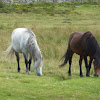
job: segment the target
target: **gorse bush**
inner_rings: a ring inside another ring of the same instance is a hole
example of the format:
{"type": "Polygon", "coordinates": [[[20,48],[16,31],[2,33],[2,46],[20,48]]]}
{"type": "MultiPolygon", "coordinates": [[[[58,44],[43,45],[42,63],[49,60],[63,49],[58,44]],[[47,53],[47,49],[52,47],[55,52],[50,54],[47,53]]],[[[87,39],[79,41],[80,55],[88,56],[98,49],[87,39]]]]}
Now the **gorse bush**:
{"type": "Polygon", "coordinates": [[[59,14],[63,13],[67,13],[66,10],[67,9],[60,9],[62,10],[56,9],[56,6],[60,6],[58,5],[53,3],[39,2],[34,2],[36,3],[25,4],[27,3],[21,4],[16,4],[18,5],[14,4],[12,4],[6,5],[6,3],[4,8],[3,4],[1,4],[0,11],[2,13],[8,13],[12,12],[21,13],[25,13],[30,12],[38,14],[50,14],[55,13],[53,14],[57,13],[61,13],[59,14]]]}

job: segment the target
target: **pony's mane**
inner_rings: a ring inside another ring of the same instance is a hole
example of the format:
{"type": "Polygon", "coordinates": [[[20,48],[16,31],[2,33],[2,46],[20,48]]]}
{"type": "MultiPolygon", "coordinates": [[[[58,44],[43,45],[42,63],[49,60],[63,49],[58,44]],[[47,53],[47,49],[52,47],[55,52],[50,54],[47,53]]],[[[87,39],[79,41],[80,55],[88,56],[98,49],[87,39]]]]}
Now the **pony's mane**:
{"type": "Polygon", "coordinates": [[[34,60],[40,58],[42,57],[40,48],[39,47],[37,43],[36,37],[34,33],[29,29],[27,29],[30,34],[30,36],[27,43],[27,47],[28,47],[30,51],[31,49],[31,55],[33,55],[33,58],[34,60]],[[37,58],[37,57],[38,57],[39,58],[37,58]]]}
{"type": "Polygon", "coordinates": [[[35,34],[29,29],[27,29],[27,30],[30,35],[30,36],[27,43],[28,47],[31,47],[34,43],[34,42],[36,39],[35,34]]]}
{"type": "Polygon", "coordinates": [[[36,38],[35,34],[30,30],[32,29],[27,28],[28,33],[31,35],[35,36],[36,38]]]}
{"type": "Polygon", "coordinates": [[[30,35],[30,37],[29,37],[27,45],[31,46],[34,42],[35,39],[36,41],[36,37],[34,33],[28,28],[27,29],[27,30],[30,35]]]}
{"type": "Polygon", "coordinates": [[[96,52],[97,48],[98,50],[99,45],[96,39],[93,34],[89,31],[87,32],[85,32],[82,36],[81,40],[83,41],[83,45],[85,48],[84,47],[85,50],[83,51],[87,51],[85,53],[90,56],[93,56],[96,52]]]}

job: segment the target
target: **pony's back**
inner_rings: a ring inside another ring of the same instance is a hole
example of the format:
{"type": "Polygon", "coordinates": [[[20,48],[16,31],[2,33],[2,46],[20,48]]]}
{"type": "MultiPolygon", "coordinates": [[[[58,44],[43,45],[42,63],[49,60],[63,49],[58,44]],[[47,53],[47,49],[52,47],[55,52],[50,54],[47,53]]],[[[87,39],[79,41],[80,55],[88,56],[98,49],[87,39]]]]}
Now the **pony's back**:
{"type": "Polygon", "coordinates": [[[12,32],[12,33],[11,37],[13,49],[17,52],[22,53],[22,52],[26,52],[26,49],[24,48],[27,48],[27,43],[30,36],[30,35],[27,29],[25,28],[18,28],[16,29],[12,32]]]}

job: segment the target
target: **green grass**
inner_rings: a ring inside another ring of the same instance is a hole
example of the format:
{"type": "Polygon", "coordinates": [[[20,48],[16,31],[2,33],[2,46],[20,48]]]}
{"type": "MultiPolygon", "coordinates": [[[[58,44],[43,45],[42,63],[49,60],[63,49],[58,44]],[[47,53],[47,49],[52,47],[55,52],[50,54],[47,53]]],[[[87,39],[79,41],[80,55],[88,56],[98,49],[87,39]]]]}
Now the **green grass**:
{"type": "MultiPolygon", "coordinates": [[[[63,6],[59,6],[60,4],[56,4],[55,3],[56,7],[55,9],[59,11],[61,8],[60,13],[56,14],[44,13],[44,11],[39,14],[33,13],[35,12],[21,13],[23,14],[13,12],[7,13],[0,13],[0,100],[53,100],[99,100],[100,98],[100,77],[94,77],[93,74],[94,74],[93,65],[90,73],[91,77],[85,77],[86,71],[84,64],[82,66],[84,78],[80,78],[79,73],[79,66],[78,62],[79,60],[79,56],[75,55],[73,56],[72,69],[72,76],[68,78],[68,64],[63,68],[59,68],[59,65],[63,62],[59,60],[63,55],[65,52],[67,48],[68,39],[71,33],[78,31],[81,32],[91,31],[95,36],[100,44],[100,16],[99,11],[100,13],[100,7],[98,6],[86,5],[78,5],[81,7],[74,7],[69,5],[68,8],[65,3],[60,5],[65,5],[63,6]],[[37,40],[38,43],[43,55],[44,59],[43,72],[43,76],[39,77],[35,75],[32,65],[31,68],[32,74],[28,76],[25,72],[25,66],[23,58],[21,55],[20,63],[21,69],[21,73],[17,73],[17,64],[15,59],[14,58],[12,63],[7,59],[4,60],[4,56],[2,56],[2,51],[6,50],[9,45],[10,45],[11,39],[11,33],[14,29],[20,27],[27,27],[31,29],[36,34],[37,40]],[[69,9],[71,13],[63,13],[61,12],[65,9],[69,9]]],[[[48,4],[50,8],[51,4],[50,5],[48,4]]]]}

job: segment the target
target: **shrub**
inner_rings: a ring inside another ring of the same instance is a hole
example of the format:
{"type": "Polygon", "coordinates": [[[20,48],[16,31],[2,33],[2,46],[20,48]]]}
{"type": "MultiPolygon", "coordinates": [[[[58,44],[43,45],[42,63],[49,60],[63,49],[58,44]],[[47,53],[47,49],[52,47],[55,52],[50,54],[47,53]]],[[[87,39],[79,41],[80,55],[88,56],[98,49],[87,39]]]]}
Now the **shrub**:
{"type": "Polygon", "coordinates": [[[24,13],[31,12],[37,14],[48,14],[52,16],[56,14],[69,14],[70,12],[74,12],[76,4],[77,5],[88,5],[92,4],[96,5],[99,4],[100,0],[99,2],[93,2],[93,0],[89,0],[86,2],[70,2],[56,3],[41,2],[37,2],[26,4],[28,3],[14,4],[3,4],[0,0],[0,13],[9,13],[13,12],[20,13],[24,13]]]}
{"type": "Polygon", "coordinates": [[[1,0],[0,1],[0,8],[3,8],[4,6],[4,5],[1,0]]]}

